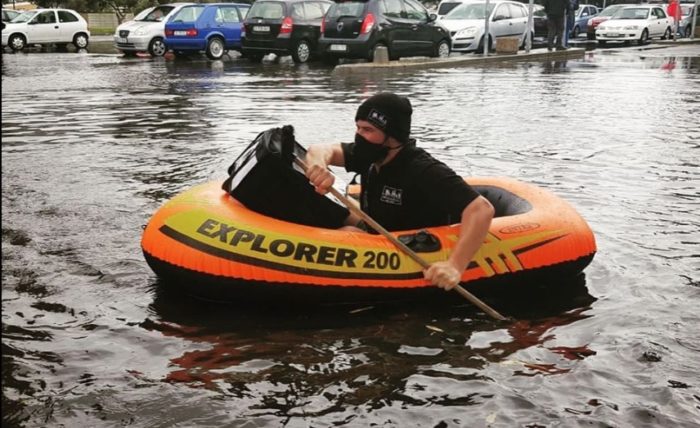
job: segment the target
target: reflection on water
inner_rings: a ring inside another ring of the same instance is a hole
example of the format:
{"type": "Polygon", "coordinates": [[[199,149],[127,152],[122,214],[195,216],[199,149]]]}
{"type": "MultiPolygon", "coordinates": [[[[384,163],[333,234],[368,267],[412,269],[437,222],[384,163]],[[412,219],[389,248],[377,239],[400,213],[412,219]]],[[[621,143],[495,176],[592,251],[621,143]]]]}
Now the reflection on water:
{"type": "Polygon", "coordinates": [[[700,165],[698,161],[700,78],[697,48],[684,46],[666,49],[593,51],[580,60],[333,78],[329,68],[316,64],[297,66],[288,61],[253,64],[234,58],[211,62],[197,57],[185,61],[43,51],[2,56],[2,173],[3,425],[14,426],[434,426],[695,426],[700,384],[697,361],[700,342],[696,304],[699,282],[697,256],[700,165]],[[160,285],[142,258],[139,242],[143,226],[163,201],[199,182],[223,179],[229,163],[261,130],[292,123],[301,144],[349,141],[354,133],[353,117],[360,100],[382,89],[410,95],[414,106],[413,132],[423,146],[463,175],[503,175],[540,185],[569,200],[589,222],[596,235],[600,251],[583,275],[550,284],[528,284],[488,298],[488,303],[517,321],[496,324],[455,294],[436,304],[424,301],[318,307],[224,305],[195,301],[160,285]]]}

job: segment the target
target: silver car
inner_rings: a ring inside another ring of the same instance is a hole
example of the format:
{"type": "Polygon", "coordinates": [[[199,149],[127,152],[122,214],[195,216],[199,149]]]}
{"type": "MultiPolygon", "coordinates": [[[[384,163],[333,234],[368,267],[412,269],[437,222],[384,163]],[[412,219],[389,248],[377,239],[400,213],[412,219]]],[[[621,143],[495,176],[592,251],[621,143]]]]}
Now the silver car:
{"type": "Polygon", "coordinates": [[[440,23],[449,30],[452,38],[452,50],[458,52],[467,52],[472,51],[483,52],[484,45],[485,23],[486,14],[489,16],[489,32],[488,43],[489,49],[494,49],[496,39],[503,37],[511,37],[515,36],[519,38],[519,45],[522,45],[527,33],[528,11],[524,4],[511,1],[497,0],[489,3],[487,11],[485,2],[477,1],[460,4],[440,19],[440,23]]]}
{"type": "Polygon", "coordinates": [[[184,6],[193,4],[195,3],[172,3],[149,8],[144,10],[135,16],[133,20],[124,23],[118,26],[114,34],[114,46],[126,55],[134,55],[138,52],[147,52],[154,57],[163,56],[167,51],[164,31],[167,20],[176,13],[184,6]]]}

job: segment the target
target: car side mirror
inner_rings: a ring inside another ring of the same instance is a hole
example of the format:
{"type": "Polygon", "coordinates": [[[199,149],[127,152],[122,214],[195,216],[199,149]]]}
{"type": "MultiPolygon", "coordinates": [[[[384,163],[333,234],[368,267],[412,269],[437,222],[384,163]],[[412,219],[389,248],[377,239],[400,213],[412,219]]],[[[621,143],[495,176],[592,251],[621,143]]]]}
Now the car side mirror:
{"type": "Polygon", "coordinates": [[[433,22],[437,20],[438,16],[438,15],[434,13],[430,13],[428,17],[428,22],[433,22]]]}

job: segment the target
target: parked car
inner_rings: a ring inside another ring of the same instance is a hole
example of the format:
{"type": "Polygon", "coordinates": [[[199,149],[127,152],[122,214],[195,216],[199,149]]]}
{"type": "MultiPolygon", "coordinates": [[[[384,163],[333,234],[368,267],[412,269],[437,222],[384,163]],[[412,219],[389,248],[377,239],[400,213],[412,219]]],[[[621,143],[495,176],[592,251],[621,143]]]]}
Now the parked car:
{"type": "MultiPolygon", "coordinates": [[[[692,34],[692,24],[693,10],[696,6],[692,4],[680,4],[682,16],[678,28],[678,35],[682,37],[689,38],[692,34]]],[[[699,11],[695,13],[700,13],[700,8],[699,11]]]]}
{"type": "Polygon", "coordinates": [[[20,51],[28,45],[39,44],[55,44],[59,46],[65,46],[70,43],[74,44],[79,50],[88,46],[90,34],[87,27],[87,23],[83,17],[74,10],[64,9],[42,9],[33,11],[24,12],[9,23],[2,30],[2,47],[8,46],[14,51],[20,51]]]}
{"type": "Polygon", "coordinates": [[[165,25],[165,43],[167,48],[173,50],[176,56],[180,56],[201,51],[205,52],[209,59],[220,59],[227,50],[241,50],[241,43],[242,23],[250,7],[248,4],[228,3],[210,3],[184,6],[170,17],[165,25]]]}
{"type": "Polygon", "coordinates": [[[450,37],[448,31],[436,22],[437,15],[430,15],[418,0],[350,0],[333,4],[322,21],[321,34],[319,41],[319,50],[325,61],[332,62],[340,58],[365,58],[372,61],[377,48],[386,46],[390,59],[397,59],[401,57],[426,55],[436,57],[448,57],[450,52],[450,37]]]}
{"type": "Polygon", "coordinates": [[[503,37],[515,36],[519,38],[519,45],[522,45],[527,34],[528,12],[525,4],[504,0],[495,0],[488,3],[488,10],[484,1],[465,3],[455,8],[441,19],[441,23],[449,30],[452,37],[452,50],[460,52],[476,51],[483,52],[485,44],[490,49],[494,48],[496,39],[503,37]],[[489,32],[488,43],[484,44],[485,34],[485,15],[489,15],[489,32]]]}
{"type": "Polygon", "coordinates": [[[586,24],[587,32],[587,40],[595,40],[595,31],[598,26],[603,22],[607,21],[616,11],[626,6],[631,6],[624,4],[617,4],[608,6],[601,11],[595,16],[589,19],[586,24]]]}
{"type": "Polygon", "coordinates": [[[533,4],[533,19],[534,33],[534,37],[541,37],[546,38],[548,35],[548,22],[547,15],[543,5],[533,4]]]}
{"type": "Polygon", "coordinates": [[[426,55],[436,57],[447,57],[450,53],[450,36],[446,29],[436,22],[437,15],[430,15],[423,5],[416,0],[350,0],[345,2],[333,4],[322,21],[321,30],[321,37],[318,42],[321,55],[326,62],[333,62],[339,58],[365,58],[372,61],[377,48],[386,46],[390,59],[397,59],[401,57],[426,55]]]}
{"type": "Polygon", "coordinates": [[[589,19],[597,16],[600,10],[597,6],[585,4],[580,4],[578,9],[575,11],[574,24],[568,35],[572,38],[576,38],[582,33],[587,30],[588,23],[589,19]]]}
{"type": "Polygon", "coordinates": [[[658,37],[665,39],[670,38],[672,33],[673,18],[668,16],[661,5],[653,4],[655,5],[643,5],[627,6],[619,10],[612,15],[610,19],[599,25],[596,31],[596,38],[598,39],[599,45],[603,46],[610,41],[622,41],[628,43],[635,40],[641,45],[646,43],[651,38],[658,37]]]}
{"type": "Polygon", "coordinates": [[[126,55],[133,55],[139,52],[147,52],[154,57],[163,56],[167,50],[165,43],[165,23],[169,17],[178,12],[182,7],[194,3],[175,3],[171,4],[165,4],[148,8],[136,15],[133,20],[123,23],[116,28],[114,35],[114,45],[126,55]]]}
{"type": "Polygon", "coordinates": [[[279,55],[291,55],[295,63],[304,63],[317,53],[320,34],[321,24],[323,17],[333,3],[329,0],[258,0],[252,6],[244,22],[245,35],[242,42],[242,54],[254,61],[260,61],[265,54],[272,53],[279,55]]]}

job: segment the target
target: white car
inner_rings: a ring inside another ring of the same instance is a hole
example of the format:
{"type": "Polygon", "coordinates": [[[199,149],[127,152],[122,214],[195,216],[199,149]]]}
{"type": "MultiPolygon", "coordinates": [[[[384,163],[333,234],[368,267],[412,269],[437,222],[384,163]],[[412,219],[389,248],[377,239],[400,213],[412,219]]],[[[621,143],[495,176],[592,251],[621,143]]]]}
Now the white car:
{"type": "Polygon", "coordinates": [[[146,9],[138,14],[134,19],[118,26],[114,34],[114,45],[126,55],[133,55],[139,52],[148,52],[152,57],[163,56],[167,51],[164,30],[166,21],[184,6],[194,4],[192,3],[174,3],[172,4],[166,4],[146,9]]]}
{"type": "Polygon", "coordinates": [[[482,1],[463,3],[453,9],[440,19],[440,24],[449,31],[452,38],[452,50],[458,52],[476,51],[483,53],[485,28],[485,16],[488,12],[489,20],[489,49],[493,49],[497,38],[515,36],[519,38],[519,45],[522,45],[527,34],[528,10],[524,4],[512,1],[494,0],[489,3],[488,11],[486,11],[486,3],[482,1]]]}
{"type": "Polygon", "coordinates": [[[645,43],[652,38],[656,37],[667,39],[671,37],[674,20],[666,14],[662,5],[636,5],[624,7],[618,10],[606,21],[600,24],[596,30],[596,38],[601,46],[605,45],[610,41],[623,41],[627,43],[637,40],[640,45],[645,43]]]}
{"type": "Polygon", "coordinates": [[[64,46],[70,43],[74,44],[76,48],[81,49],[88,47],[90,33],[87,27],[87,23],[83,17],[74,10],[64,9],[37,9],[39,10],[25,12],[6,25],[2,32],[2,47],[8,46],[14,51],[20,51],[28,45],[39,44],[55,44],[59,46],[64,46]]]}

